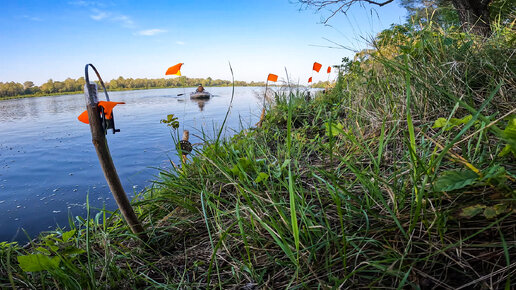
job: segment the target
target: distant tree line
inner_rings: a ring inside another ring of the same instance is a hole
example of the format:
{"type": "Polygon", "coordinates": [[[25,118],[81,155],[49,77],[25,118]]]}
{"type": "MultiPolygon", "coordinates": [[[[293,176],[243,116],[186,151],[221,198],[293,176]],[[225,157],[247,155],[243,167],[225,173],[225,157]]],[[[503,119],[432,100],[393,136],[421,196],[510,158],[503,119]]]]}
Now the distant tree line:
{"type": "MultiPolygon", "coordinates": [[[[213,79],[211,77],[205,78],[188,78],[183,76],[176,78],[164,78],[158,79],[136,78],[138,79],[120,77],[105,83],[108,90],[122,90],[139,89],[162,88],[192,87],[201,84],[207,87],[214,86],[218,87],[225,86],[233,86],[232,82],[227,80],[213,79]]],[[[40,95],[82,92],[86,80],[82,77],[77,79],[68,78],[63,81],[54,81],[50,79],[45,83],[40,86],[35,86],[32,81],[27,81],[22,84],[15,82],[0,82],[0,99],[10,97],[33,95],[37,96],[40,95]]],[[[235,86],[265,86],[265,82],[255,82],[235,81],[235,86]]]]}

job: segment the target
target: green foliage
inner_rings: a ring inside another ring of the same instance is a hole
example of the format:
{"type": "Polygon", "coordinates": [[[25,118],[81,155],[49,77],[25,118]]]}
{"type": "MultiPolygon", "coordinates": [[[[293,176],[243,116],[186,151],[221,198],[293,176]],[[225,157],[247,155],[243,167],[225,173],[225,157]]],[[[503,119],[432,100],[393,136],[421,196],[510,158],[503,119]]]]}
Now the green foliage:
{"type": "Polygon", "coordinates": [[[265,183],[269,177],[269,175],[268,174],[263,172],[259,172],[257,177],[254,182],[258,183],[262,182],[265,183]]]}
{"type": "Polygon", "coordinates": [[[451,191],[463,188],[472,184],[476,182],[478,178],[477,174],[469,170],[451,170],[442,173],[435,182],[434,186],[436,191],[451,191]]]}
{"type": "Polygon", "coordinates": [[[331,136],[333,137],[337,136],[341,134],[345,134],[343,130],[343,125],[340,123],[334,124],[336,123],[330,123],[328,122],[324,124],[325,126],[325,131],[327,136],[331,136]]]}
{"type": "Polygon", "coordinates": [[[500,153],[499,156],[502,157],[506,155],[510,152],[512,152],[513,156],[516,157],[516,118],[514,117],[510,119],[509,119],[508,123],[506,127],[503,131],[502,133],[502,137],[504,141],[508,143],[500,153]]]}
{"type": "Polygon", "coordinates": [[[47,235],[42,239],[43,245],[35,248],[35,250],[40,254],[33,254],[18,256],[17,258],[21,269],[28,272],[34,272],[57,269],[62,260],[70,261],[70,260],[75,258],[79,255],[85,253],[85,250],[81,249],[69,244],[72,238],[76,233],[76,229],[62,233],[60,238],[54,234],[47,235]]]}
{"type": "Polygon", "coordinates": [[[463,208],[459,214],[459,216],[463,218],[470,219],[476,216],[483,212],[483,216],[487,219],[493,219],[507,212],[509,205],[505,203],[500,203],[493,206],[489,206],[478,204],[470,206],[463,208]]]}
{"type": "Polygon", "coordinates": [[[18,246],[17,242],[10,242],[2,241],[4,242],[0,242],[0,251],[7,249],[14,248],[16,248],[18,246]]]}
{"type": "Polygon", "coordinates": [[[166,125],[175,129],[179,128],[180,123],[179,125],[178,117],[174,116],[174,114],[169,114],[168,116],[167,114],[167,119],[164,119],[160,120],[160,123],[168,124],[166,125]]]}
{"type": "Polygon", "coordinates": [[[486,207],[485,205],[477,205],[479,204],[463,208],[461,212],[460,211],[460,216],[466,218],[472,218],[479,214],[483,212],[486,207]]]}
{"type": "Polygon", "coordinates": [[[52,270],[58,268],[60,262],[60,258],[56,256],[54,257],[50,257],[46,255],[42,254],[31,254],[29,255],[21,256],[17,256],[17,259],[22,270],[28,272],[37,272],[45,270],[52,270]]]}
{"type": "Polygon", "coordinates": [[[452,119],[448,120],[445,118],[438,118],[435,122],[432,128],[444,128],[445,131],[449,131],[455,127],[466,124],[472,119],[472,115],[468,115],[460,119],[456,118],[450,118],[452,119]]]}

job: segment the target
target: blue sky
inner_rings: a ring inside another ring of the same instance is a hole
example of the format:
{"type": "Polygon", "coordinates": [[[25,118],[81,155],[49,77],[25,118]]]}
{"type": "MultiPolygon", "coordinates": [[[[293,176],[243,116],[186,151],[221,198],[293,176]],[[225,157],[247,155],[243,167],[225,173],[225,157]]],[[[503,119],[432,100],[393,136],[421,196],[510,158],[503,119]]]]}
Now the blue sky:
{"type": "MultiPolygon", "coordinates": [[[[371,6],[354,6],[346,15],[338,14],[329,21],[331,27],[320,24],[329,11],[300,10],[300,5],[294,0],[285,0],[153,1],[96,1],[80,0],[58,1],[23,1],[1,0],[3,15],[0,19],[0,81],[33,81],[38,85],[50,79],[61,81],[68,77],[76,78],[82,77],[85,63],[92,63],[99,69],[103,79],[110,80],[119,76],[137,78],[162,78],[167,67],[183,61],[182,74],[189,77],[208,77],[224,79],[231,79],[228,61],[232,65],[235,79],[249,81],[264,81],[268,73],[278,74],[281,78],[285,78],[285,66],[295,82],[305,83],[311,74],[312,62],[319,61],[324,67],[341,63],[342,57],[354,55],[352,51],[320,46],[334,46],[329,40],[358,51],[366,47],[366,40],[393,23],[403,23],[406,11],[395,3],[380,8],[371,6]]],[[[314,81],[327,79],[326,73],[314,74],[314,81]]]]}

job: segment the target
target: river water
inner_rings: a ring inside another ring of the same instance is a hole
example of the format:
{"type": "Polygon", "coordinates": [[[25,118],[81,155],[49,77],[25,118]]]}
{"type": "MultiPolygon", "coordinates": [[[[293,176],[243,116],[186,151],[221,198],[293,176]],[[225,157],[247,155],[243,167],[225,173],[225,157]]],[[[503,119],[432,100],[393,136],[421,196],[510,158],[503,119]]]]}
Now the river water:
{"type": "MultiPolygon", "coordinates": [[[[85,202],[88,194],[91,208],[101,209],[104,205],[109,210],[116,209],[116,205],[107,186],[92,143],[89,126],[78,121],[77,117],[85,108],[84,94],[8,100],[0,101],[0,241],[25,241],[36,236],[39,232],[68,226],[69,217],[85,216],[85,202]]],[[[179,134],[184,129],[190,130],[190,143],[200,143],[203,133],[213,136],[222,123],[230,102],[233,88],[205,88],[214,95],[209,101],[199,102],[189,99],[188,93],[195,88],[182,89],[161,89],[115,92],[109,93],[111,101],[121,101],[127,104],[117,106],[114,111],[116,126],[121,132],[114,134],[108,133],[107,138],[114,162],[125,190],[131,196],[148,186],[155,180],[160,168],[171,168],[170,160],[179,163],[172,136],[175,132],[159,121],[171,114],[177,116],[180,123],[179,134]]],[[[224,131],[225,136],[229,136],[256,123],[261,109],[258,96],[263,92],[263,88],[251,87],[236,87],[233,106],[224,131]]],[[[104,100],[104,94],[99,92],[99,99],[104,100]]]]}

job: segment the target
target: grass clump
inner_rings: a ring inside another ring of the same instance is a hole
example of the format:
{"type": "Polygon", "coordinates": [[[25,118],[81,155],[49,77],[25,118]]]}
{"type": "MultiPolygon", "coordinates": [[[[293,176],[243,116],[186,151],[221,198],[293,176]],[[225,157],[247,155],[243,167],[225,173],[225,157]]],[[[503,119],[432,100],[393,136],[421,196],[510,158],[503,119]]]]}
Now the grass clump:
{"type": "Polygon", "coordinates": [[[515,50],[512,26],[499,27],[487,42],[452,28],[444,30],[430,26],[414,27],[406,25],[384,31],[375,40],[376,49],[360,52],[354,60],[344,60],[338,82],[333,89],[308,101],[304,92],[294,91],[276,94],[261,129],[243,131],[230,139],[211,143],[200,150],[184,166],[161,173],[160,179],[135,205],[140,216],[146,223],[150,240],[139,244],[117,216],[80,219],[72,231],[45,236],[27,248],[2,244],[0,248],[0,287],[57,288],[139,287],[262,288],[364,287],[371,288],[469,288],[510,289],[515,287],[516,259],[516,175],[515,50]],[[28,271],[23,261],[27,255],[38,261],[39,271],[28,271]]]}

